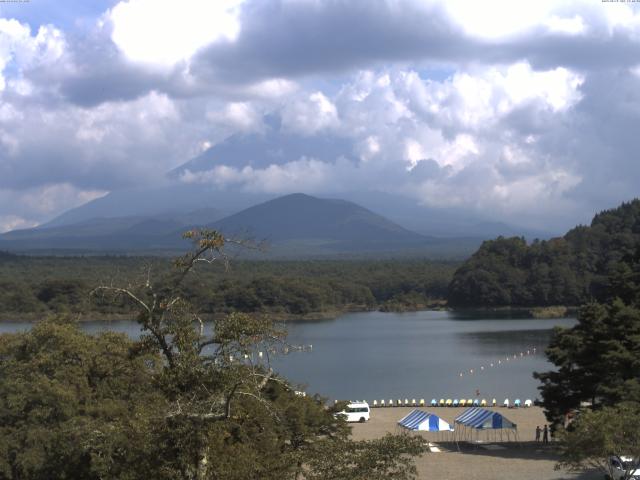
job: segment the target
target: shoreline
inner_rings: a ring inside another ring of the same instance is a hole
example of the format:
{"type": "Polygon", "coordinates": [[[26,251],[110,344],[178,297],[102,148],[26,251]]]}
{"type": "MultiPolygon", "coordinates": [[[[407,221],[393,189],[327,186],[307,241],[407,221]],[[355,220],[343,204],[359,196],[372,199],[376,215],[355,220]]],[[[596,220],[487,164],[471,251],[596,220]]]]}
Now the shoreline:
{"type": "MultiPolygon", "coordinates": [[[[262,315],[271,317],[275,322],[329,321],[349,313],[377,312],[388,313],[405,313],[427,311],[444,311],[464,313],[494,313],[505,314],[512,313],[521,318],[535,319],[560,318],[575,316],[579,307],[565,306],[539,307],[475,307],[453,308],[448,306],[444,300],[435,300],[429,304],[409,305],[397,305],[395,309],[385,304],[374,307],[363,305],[349,305],[344,307],[300,314],[295,314],[283,312],[245,312],[249,315],[256,316],[262,315]]],[[[21,322],[37,322],[49,317],[60,315],[66,315],[72,318],[76,318],[79,323],[96,321],[101,322],[134,321],[138,312],[122,313],[111,313],[91,312],[87,313],[73,312],[32,312],[28,313],[8,312],[0,312],[0,323],[21,322]]],[[[205,320],[210,321],[232,312],[218,312],[201,315],[205,320]]]]}

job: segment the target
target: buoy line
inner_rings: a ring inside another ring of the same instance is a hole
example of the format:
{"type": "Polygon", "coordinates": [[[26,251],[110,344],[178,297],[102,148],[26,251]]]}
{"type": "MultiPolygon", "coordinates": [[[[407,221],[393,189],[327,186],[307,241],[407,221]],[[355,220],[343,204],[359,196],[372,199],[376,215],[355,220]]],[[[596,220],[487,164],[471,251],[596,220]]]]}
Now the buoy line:
{"type": "Polygon", "coordinates": [[[537,347],[534,346],[524,351],[503,357],[502,357],[495,361],[489,363],[488,367],[485,367],[485,365],[481,365],[478,369],[471,368],[467,370],[459,372],[458,377],[462,378],[466,375],[473,375],[473,374],[485,371],[488,368],[495,368],[506,364],[511,361],[517,360],[528,356],[532,356],[537,354],[537,347]]]}

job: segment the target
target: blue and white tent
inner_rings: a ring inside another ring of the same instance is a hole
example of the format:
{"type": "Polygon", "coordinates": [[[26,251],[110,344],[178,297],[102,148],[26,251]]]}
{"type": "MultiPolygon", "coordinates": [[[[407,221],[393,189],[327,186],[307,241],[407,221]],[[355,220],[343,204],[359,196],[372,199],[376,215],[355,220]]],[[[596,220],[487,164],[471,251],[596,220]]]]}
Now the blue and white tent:
{"type": "Polygon", "coordinates": [[[479,432],[492,432],[494,433],[484,435],[489,441],[492,436],[494,441],[503,441],[503,431],[506,435],[506,441],[514,440],[518,442],[517,429],[517,425],[506,418],[498,412],[479,407],[474,407],[466,410],[454,420],[454,424],[458,427],[456,430],[459,434],[459,439],[473,440],[474,436],[479,441],[479,432]]]}
{"type": "Polygon", "coordinates": [[[419,431],[429,431],[433,432],[448,431],[453,431],[451,425],[434,414],[416,409],[414,409],[405,417],[398,421],[399,425],[410,430],[419,431]]]}
{"type": "Polygon", "coordinates": [[[479,429],[491,429],[516,428],[516,424],[510,421],[498,412],[485,409],[484,408],[474,407],[466,410],[460,415],[455,418],[455,423],[461,424],[468,427],[479,429]]]}

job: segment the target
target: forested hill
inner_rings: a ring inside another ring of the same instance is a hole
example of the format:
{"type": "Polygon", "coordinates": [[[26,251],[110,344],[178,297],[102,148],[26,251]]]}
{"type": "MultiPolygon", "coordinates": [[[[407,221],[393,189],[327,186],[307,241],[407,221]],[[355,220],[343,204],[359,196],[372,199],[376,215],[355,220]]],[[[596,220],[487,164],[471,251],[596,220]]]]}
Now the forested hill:
{"type": "Polygon", "coordinates": [[[608,295],[611,282],[628,274],[631,263],[640,254],[640,200],[635,199],[614,209],[601,212],[595,216],[590,226],[577,226],[562,237],[528,244],[523,238],[500,238],[484,242],[477,252],[457,270],[449,287],[448,301],[451,306],[522,306],[579,305],[591,299],[601,299],[608,295]]]}

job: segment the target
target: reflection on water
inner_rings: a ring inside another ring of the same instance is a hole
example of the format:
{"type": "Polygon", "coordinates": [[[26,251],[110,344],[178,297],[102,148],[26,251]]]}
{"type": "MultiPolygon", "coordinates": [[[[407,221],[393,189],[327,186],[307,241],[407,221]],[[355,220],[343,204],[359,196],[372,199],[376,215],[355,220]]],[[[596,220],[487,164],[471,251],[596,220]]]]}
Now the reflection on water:
{"type": "MultiPolygon", "coordinates": [[[[551,337],[553,326],[572,326],[576,321],[572,319],[534,319],[509,317],[508,312],[490,313],[424,311],[409,313],[389,313],[373,312],[346,314],[335,320],[316,322],[291,322],[287,324],[290,344],[313,345],[312,351],[291,353],[273,360],[274,368],[292,381],[304,382],[309,393],[320,393],[331,398],[379,400],[405,398],[474,398],[477,389],[484,398],[530,398],[537,397],[537,383],[532,377],[533,372],[551,368],[543,353],[551,337]]],[[[89,322],[81,324],[86,331],[94,333],[108,329],[125,333],[133,337],[141,335],[139,325],[131,321],[89,322]]],[[[0,322],[0,333],[29,329],[30,324],[26,322],[0,322]]]]}

